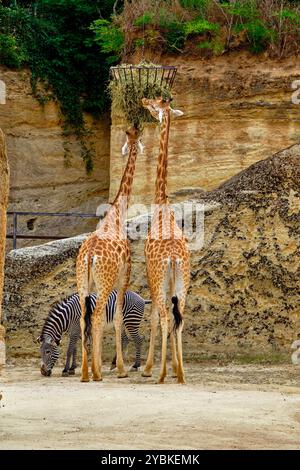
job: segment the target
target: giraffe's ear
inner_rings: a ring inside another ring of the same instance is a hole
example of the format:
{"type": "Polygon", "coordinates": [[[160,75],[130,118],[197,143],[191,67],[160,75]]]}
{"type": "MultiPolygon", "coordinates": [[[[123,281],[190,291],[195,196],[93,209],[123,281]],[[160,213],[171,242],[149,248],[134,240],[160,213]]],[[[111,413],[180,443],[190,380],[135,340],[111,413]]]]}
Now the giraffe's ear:
{"type": "Polygon", "coordinates": [[[163,120],[163,114],[164,114],[162,109],[160,109],[158,113],[158,117],[161,124],[163,120]]]}
{"type": "Polygon", "coordinates": [[[182,116],[184,113],[180,110],[170,108],[170,110],[173,115],[173,116],[178,117],[182,116]]]}
{"type": "Polygon", "coordinates": [[[128,151],[128,144],[127,142],[123,145],[122,149],[121,154],[122,152],[122,156],[125,156],[128,151]]]}
{"type": "Polygon", "coordinates": [[[138,146],[140,153],[143,153],[144,149],[144,146],[140,140],[138,140],[138,146]]]}

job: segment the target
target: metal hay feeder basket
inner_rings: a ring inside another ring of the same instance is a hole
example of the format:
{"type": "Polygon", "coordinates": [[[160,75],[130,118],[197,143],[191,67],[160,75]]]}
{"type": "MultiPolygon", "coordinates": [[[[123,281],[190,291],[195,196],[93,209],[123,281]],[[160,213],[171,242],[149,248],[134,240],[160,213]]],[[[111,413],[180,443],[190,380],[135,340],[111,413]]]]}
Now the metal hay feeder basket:
{"type": "Polygon", "coordinates": [[[153,86],[157,85],[170,91],[173,85],[178,67],[172,66],[150,65],[117,65],[110,68],[111,75],[115,81],[119,81],[123,85],[130,83],[132,87],[145,85],[153,86]]]}

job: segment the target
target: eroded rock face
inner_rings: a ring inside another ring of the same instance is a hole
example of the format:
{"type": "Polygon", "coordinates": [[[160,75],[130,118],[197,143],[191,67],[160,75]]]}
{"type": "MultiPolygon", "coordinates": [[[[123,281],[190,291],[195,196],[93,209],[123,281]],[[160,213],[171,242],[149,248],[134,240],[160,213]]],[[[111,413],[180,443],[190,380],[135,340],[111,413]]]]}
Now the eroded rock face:
{"type": "MultiPolygon", "coordinates": [[[[172,119],[170,137],[168,179],[169,196],[178,201],[193,197],[193,193],[215,189],[222,183],[257,162],[280,150],[298,142],[300,137],[298,122],[299,106],[292,103],[292,82],[300,77],[296,62],[293,58],[277,61],[244,53],[236,53],[208,60],[164,57],[154,62],[179,66],[174,85],[174,107],[181,109],[184,113],[183,117],[172,119]]],[[[153,125],[146,127],[143,138],[145,149],[144,155],[138,155],[133,191],[133,201],[140,203],[151,203],[153,199],[158,149],[159,132],[153,125]]],[[[120,141],[125,126],[120,115],[112,115],[111,152],[111,173],[110,196],[114,195],[125,163],[120,156],[120,141]]]]}
{"type": "MultiPolygon", "coordinates": [[[[192,251],[191,284],[185,315],[184,342],[184,355],[189,359],[217,355],[255,357],[268,357],[272,360],[278,355],[290,354],[290,345],[300,332],[299,282],[300,218],[300,145],[296,145],[255,164],[216,189],[197,199],[205,206],[205,233],[203,249],[192,251]]],[[[5,296],[5,310],[7,321],[10,354],[31,354],[39,350],[33,341],[52,302],[75,291],[75,257],[82,239],[76,238],[48,244],[34,249],[28,248],[11,252],[7,258],[5,296]]],[[[132,241],[132,266],[131,287],[145,297],[149,297],[145,272],[143,241],[132,241]]],[[[105,355],[111,355],[114,343],[113,333],[106,336],[105,355]]],[[[149,330],[149,310],[147,310],[143,327],[147,339],[149,330]]]]}
{"type": "Polygon", "coordinates": [[[6,245],[6,212],[8,199],[9,185],[9,171],[7,154],[5,136],[0,128],[0,366],[5,363],[5,346],[4,337],[5,331],[2,325],[2,303],[3,295],[4,273],[5,245],[6,245]]]}
{"type": "MultiPolygon", "coordinates": [[[[92,122],[91,117],[86,115],[87,123],[92,125],[94,132],[90,139],[94,144],[95,156],[93,173],[88,177],[81,156],[81,148],[75,138],[71,138],[69,149],[71,157],[69,169],[65,167],[64,159],[65,147],[68,139],[62,135],[61,120],[58,107],[55,102],[47,102],[43,108],[32,95],[29,72],[25,70],[21,71],[12,71],[0,67],[0,78],[6,83],[6,104],[0,106],[0,117],[1,125],[7,136],[8,151],[11,170],[11,185],[9,205],[9,210],[44,212],[70,212],[95,213],[97,206],[108,199],[109,179],[110,129],[108,115],[100,121],[92,122]]],[[[71,218],[66,219],[38,217],[29,215],[18,218],[18,231],[26,235],[38,235],[71,236],[95,229],[96,220],[71,218]]],[[[30,245],[42,243],[39,241],[30,241],[18,240],[18,246],[30,245]]],[[[9,231],[12,231],[11,217],[9,217],[9,231]]],[[[7,246],[12,247],[11,240],[7,246]]]]}

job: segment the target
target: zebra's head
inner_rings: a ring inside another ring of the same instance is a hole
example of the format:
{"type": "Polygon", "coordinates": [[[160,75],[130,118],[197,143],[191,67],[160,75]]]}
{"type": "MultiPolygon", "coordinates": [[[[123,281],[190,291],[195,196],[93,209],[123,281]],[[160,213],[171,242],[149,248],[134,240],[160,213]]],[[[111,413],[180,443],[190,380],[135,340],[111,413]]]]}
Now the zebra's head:
{"type": "Polygon", "coordinates": [[[55,341],[49,336],[39,337],[40,344],[41,362],[41,374],[45,376],[50,376],[53,368],[59,356],[59,348],[55,341]]]}

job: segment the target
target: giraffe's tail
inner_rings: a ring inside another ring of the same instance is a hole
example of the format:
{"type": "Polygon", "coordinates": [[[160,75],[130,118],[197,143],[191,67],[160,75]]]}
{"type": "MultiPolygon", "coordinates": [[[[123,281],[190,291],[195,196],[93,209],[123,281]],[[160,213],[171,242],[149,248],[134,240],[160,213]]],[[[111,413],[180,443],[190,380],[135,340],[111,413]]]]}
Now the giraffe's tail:
{"type": "Polygon", "coordinates": [[[180,284],[181,282],[181,277],[180,266],[181,262],[180,259],[172,257],[171,262],[172,277],[171,278],[172,294],[172,298],[171,298],[173,306],[172,311],[173,316],[174,320],[174,332],[176,332],[182,323],[183,321],[183,317],[179,309],[179,301],[178,296],[176,292],[178,283],[180,284]]]}
{"type": "Polygon", "coordinates": [[[182,323],[183,319],[183,318],[179,310],[178,303],[178,298],[175,294],[175,296],[172,296],[172,302],[173,306],[172,310],[174,321],[174,329],[176,332],[182,323]]]}
{"type": "Polygon", "coordinates": [[[85,303],[86,311],[84,319],[85,321],[84,336],[85,334],[85,342],[87,342],[91,335],[91,317],[93,312],[90,295],[89,295],[85,297],[85,303]]]}

